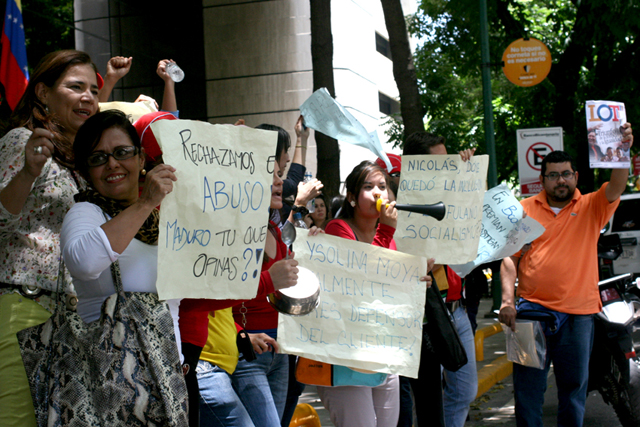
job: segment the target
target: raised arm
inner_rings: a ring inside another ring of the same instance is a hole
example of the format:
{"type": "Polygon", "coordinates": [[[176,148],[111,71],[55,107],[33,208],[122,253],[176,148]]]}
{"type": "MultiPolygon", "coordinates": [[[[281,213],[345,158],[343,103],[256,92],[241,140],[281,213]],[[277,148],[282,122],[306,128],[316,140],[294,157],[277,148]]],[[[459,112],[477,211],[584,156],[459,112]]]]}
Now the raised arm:
{"type": "Polygon", "coordinates": [[[175,62],[170,59],[164,59],[159,62],[156,71],[159,77],[163,80],[165,85],[163,93],[163,97],[161,107],[162,110],[174,113],[178,112],[177,102],[175,92],[175,83],[166,71],[166,67],[168,63],[175,62]]]}
{"type": "Polygon", "coordinates": [[[304,119],[302,115],[300,115],[295,125],[296,138],[296,142],[292,163],[296,163],[305,166],[306,162],[307,146],[308,142],[308,138],[310,133],[309,129],[304,127],[303,123],[304,119]]]}
{"type": "MultiPolygon", "coordinates": [[[[628,168],[624,168],[622,169],[613,169],[611,173],[611,177],[608,185],[605,190],[607,200],[611,203],[617,200],[622,195],[626,188],[629,174],[628,168]]],[[[632,128],[630,123],[625,123],[623,126],[624,130],[623,137],[623,141],[630,141],[630,148],[633,144],[632,128]]]]}
{"type": "MultiPolygon", "coordinates": [[[[320,194],[323,187],[322,182],[316,179],[314,179],[306,183],[299,181],[294,204],[296,206],[306,206],[308,202],[316,198],[320,194]]],[[[293,223],[293,217],[294,213],[292,209],[289,214],[288,220],[293,223]]]]}
{"type": "Polygon", "coordinates": [[[104,86],[100,89],[98,97],[99,102],[106,102],[108,101],[114,87],[119,80],[128,74],[132,63],[132,57],[127,58],[125,57],[118,56],[110,59],[107,65],[107,72],[104,81],[104,86]]]}

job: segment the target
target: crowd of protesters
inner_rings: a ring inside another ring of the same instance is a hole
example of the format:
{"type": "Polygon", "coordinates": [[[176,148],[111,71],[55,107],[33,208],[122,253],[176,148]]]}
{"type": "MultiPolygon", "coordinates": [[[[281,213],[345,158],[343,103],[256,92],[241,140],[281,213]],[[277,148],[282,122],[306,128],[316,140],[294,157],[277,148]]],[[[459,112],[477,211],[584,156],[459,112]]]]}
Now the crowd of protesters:
{"type": "MultiPolygon", "coordinates": [[[[156,293],[157,270],[158,209],[177,181],[174,167],[163,162],[162,152],[149,125],[158,120],[176,120],[179,115],[173,82],[164,69],[172,60],[160,60],[156,72],[165,85],[160,111],[146,114],[131,123],[130,118],[116,110],[101,111],[99,102],[107,101],[116,82],[127,74],[134,60],[117,56],[109,61],[104,80],[87,54],[73,50],[49,53],[35,68],[25,94],[11,117],[11,125],[0,142],[0,426],[36,426],[33,401],[15,332],[46,322],[62,298],[66,309],[75,310],[86,323],[99,320],[102,305],[115,290],[113,264],[118,261],[124,292],[156,293]]],[[[394,250],[397,213],[394,200],[401,167],[401,156],[391,156],[393,168],[389,173],[382,162],[363,161],[346,177],[345,195],[330,201],[322,193],[322,183],[316,179],[303,183],[308,134],[301,115],[294,127],[296,142],[290,159],[291,137],[285,129],[268,123],[257,127],[278,133],[264,261],[255,298],[250,300],[171,300],[161,303],[171,317],[176,346],[163,349],[180,361],[186,387],[176,387],[176,393],[183,393],[185,420],[191,426],[288,426],[303,386],[294,377],[295,357],[281,353],[277,336],[278,312],[267,302],[265,295],[296,284],[298,267],[282,239],[281,227],[301,211],[312,236],[322,232],[394,250]],[[248,358],[248,348],[238,349],[243,339],[256,354],[248,358]],[[378,197],[391,202],[377,210],[378,197]],[[315,211],[309,214],[304,207],[313,200],[315,211]],[[283,203],[290,196],[293,206],[283,203]]],[[[419,379],[408,379],[388,374],[375,386],[318,387],[318,393],[336,426],[391,427],[412,425],[412,388],[420,426],[463,427],[477,387],[472,327],[464,309],[463,282],[448,266],[434,265],[433,270],[443,269],[449,289],[445,297],[470,362],[457,372],[442,371],[439,363],[423,345],[419,379]]],[[[444,139],[422,132],[407,137],[404,154],[447,154],[444,139]]],[[[464,162],[473,156],[475,150],[465,150],[459,154],[464,162]]],[[[425,272],[421,279],[429,286],[434,279],[425,272]]],[[[157,319],[138,319],[152,324],[157,319]]]]}

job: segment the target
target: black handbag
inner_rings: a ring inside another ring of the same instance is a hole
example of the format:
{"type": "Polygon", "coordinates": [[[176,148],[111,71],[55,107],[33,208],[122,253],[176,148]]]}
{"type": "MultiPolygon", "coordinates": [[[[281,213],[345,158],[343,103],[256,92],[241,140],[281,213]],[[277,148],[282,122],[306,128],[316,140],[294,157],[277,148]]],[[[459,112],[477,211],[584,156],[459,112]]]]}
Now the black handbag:
{"type": "Polygon", "coordinates": [[[442,366],[449,371],[456,371],[468,363],[468,358],[452,319],[451,315],[444,303],[437,285],[435,281],[427,290],[425,308],[425,314],[427,321],[423,329],[423,334],[427,334],[430,340],[437,358],[442,366]]]}
{"type": "MultiPolygon", "coordinates": [[[[102,304],[100,320],[86,324],[76,312],[66,310],[59,302],[51,318],[43,324],[20,331],[17,335],[31,391],[38,426],[187,426],[187,392],[176,343],[172,318],[166,303],[158,300],[157,294],[123,291],[119,267],[117,261],[110,266],[116,291],[102,304]]],[[[65,264],[61,260],[58,287],[59,294],[65,264]]]]}

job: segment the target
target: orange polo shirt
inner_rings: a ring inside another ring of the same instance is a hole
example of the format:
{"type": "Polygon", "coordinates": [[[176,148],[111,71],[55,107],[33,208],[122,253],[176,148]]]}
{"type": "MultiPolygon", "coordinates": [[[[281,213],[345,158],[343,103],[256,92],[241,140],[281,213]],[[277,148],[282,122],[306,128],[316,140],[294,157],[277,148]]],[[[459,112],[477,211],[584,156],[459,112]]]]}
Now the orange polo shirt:
{"type": "MultiPolygon", "coordinates": [[[[544,190],[537,195],[521,202],[527,214],[542,224],[547,230],[532,243],[531,249],[522,256],[518,266],[518,296],[553,310],[570,314],[592,314],[601,311],[602,307],[598,290],[598,272],[597,243],[601,230],[608,221],[619,204],[619,199],[612,203],[607,200],[605,191],[607,182],[597,191],[583,196],[577,188],[573,198],[556,216],[551,209],[547,201],[547,196],[544,190]]],[[[521,256],[520,252],[514,256],[521,256]]]]}

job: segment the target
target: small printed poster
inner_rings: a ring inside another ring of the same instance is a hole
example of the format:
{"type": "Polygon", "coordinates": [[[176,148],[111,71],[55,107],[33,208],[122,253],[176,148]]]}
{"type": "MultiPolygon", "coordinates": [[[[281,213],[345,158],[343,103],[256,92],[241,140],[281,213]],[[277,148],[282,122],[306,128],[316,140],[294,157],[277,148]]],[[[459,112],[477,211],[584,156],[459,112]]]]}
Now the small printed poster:
{"type": "Polygon", "coordinates": [[[590,168],[629,168],[631,159],[630,150],[630,141],[623,141],[623,130],[622,126],[626,121],[626,111],[624,103],[612,101],[586,101],[586,118],[590,168]]]}
{"type": "Polygon", "coordinates": [[[535,195],[542,191],[542,184],[540,181],[541,167],[543,159],[550,153],[557,150],[563,150],[563,129],[560,127],[552,127],[548,128],[520,129],[517,130],[518,157],[518,169],[522,196],[530,196],[535,195]]]}

